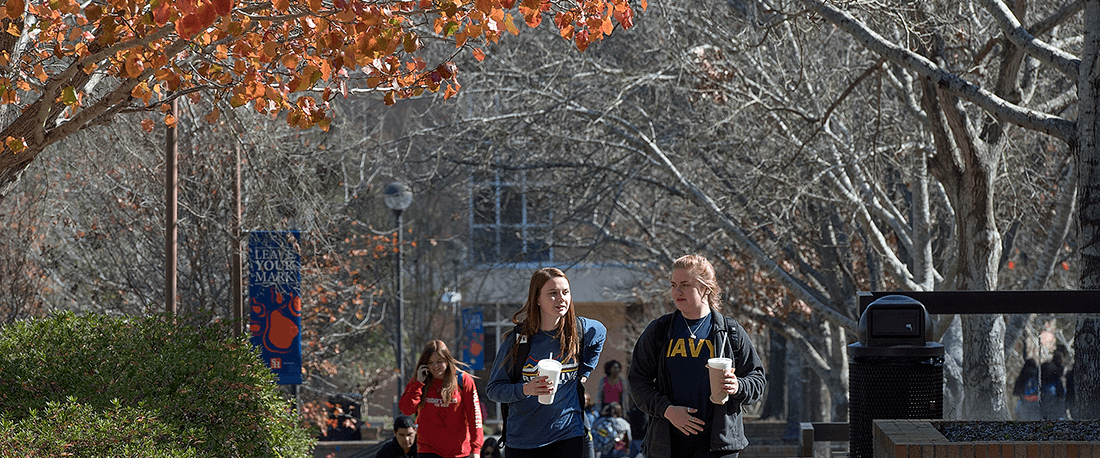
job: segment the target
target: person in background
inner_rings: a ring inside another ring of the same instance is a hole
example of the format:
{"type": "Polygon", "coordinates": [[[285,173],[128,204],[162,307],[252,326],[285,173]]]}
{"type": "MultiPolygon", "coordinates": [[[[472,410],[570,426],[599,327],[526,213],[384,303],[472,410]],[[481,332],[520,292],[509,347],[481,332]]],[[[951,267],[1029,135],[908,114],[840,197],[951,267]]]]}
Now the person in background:
{"type": "Polygon", "coordinates": [[[495,438],[486,438],[484,443],[480,451],[480,458],[502,458],[502,454],[495,438]]]}
{"type": "Polygon", "coordinates": [[[1066,392],[1065,377],[1066,367],[1069,362],[1069,353],[1064,344],[1058,344],[1052,354],[1052,359],[1042,364],[1040,368],[1041,382],[1039,411],[1043,420],[1058,420],[1066,418],[1066,392]]]}
{"type": "Polygon", "coordinates": [[[416,435],[417,429],[413,419],[410,416],[400,415],[395,418],[393,426],[394,437],[385,443],[375,456],[375,458],[417,458],[416,435]]]}
{"type": "Polygon", "coordinates": [[[409,381],[399,402],[400,411],[407,415],[416,415],[419,435],[418,454],[419,458],[451,458],[468,457],[479,452],[483,442],[483,435],[481,409],[473,375],[459,370],[461,363],[454,358],[445,343],[439,340],[432,340],[425,345],[417,363],[416,377],[409,381]]]}
{"type": "Polygon", "coordinates": [[[605,405],[598,420],[594,423],[592,428],[593,440],[598,458],[622,458],[630,456],[632,437],[630,424],[623,416],[623,411],[620,404],[613,402],[605,405]]]}
{"type": "Polygon", "coordinates": [[[1015,409],[1015,419],[1021,421],[1035,421],[1041,419],[1039,403],[1040,379],[1039,366],[1035,359],[1029,358],[1025,362],[1014,384],[1013,395],[1017,396],[1018,400],[1015,409]]]}
{"type": "Polygon", "coordinates": [[[599,417],[599,413],[597,409],[596,405],[593,401],[591,396],[586,392],[584,395],[584,412],[587,419],[586,424],[590,425],[594,425],[595,420],[599,417]]]}
{"type": "Polygon", "coordinates": [[[606,329],[599,321],[577,316],[573,303],[568,278],[557,268],[543,268],[533,272],[525,305],[512,316],[512,322],[519,326],[506,335],[498,350],[486,388],[486,398],[509,405],[503,440],[507,458],[569,458],[587,456],[591,449],[583,411],[583,400],[578,389],[596,366],[605,341],[606,329]],[[562,369],[557,380],[550,380],[545,376],[539,376],[536,367],[539,361],[550,357],[561,363],[562,369]],[[539,403],[538,396],[552,394],[553,404],[546,405],[539,403]],[[513,368],[519,369],[520,381],[512,380],[513,368]],[[520,355],[520,346],[530,349],[525,357],[520,355]]]}
{"type": "Polygon", "coordinates": [[[599,382],[598,402],[601,410],[602,411],[604,405],[611,403],[619,403],[624,412],[630,407],[627,401],[629,392],[626,381],[620,376],[622,369],[621,364],[616,360],[612,360],[605,363],[604,368],[605,375],[599,382]]]}
{"type": "Polygon", "coordinates": [[[712,264],[702,255],[688,255],[674,260],[670,292],[677,310],[651,322],[636,342],[628,373],[628,378],[633,402],[650,417],[641,452],[648,458],[734,458],[748,445],[742,418],[742,405],[759,401],[764,391],[766,382],[762,361],[745,331],[738,322],[719,313],[721,292],[712,264]],[[729,395],[723,404],[714,404],[711,399],[707,359],[716,357],[731,358],[733,370],[726,374],[721,388],[729,395]]]}

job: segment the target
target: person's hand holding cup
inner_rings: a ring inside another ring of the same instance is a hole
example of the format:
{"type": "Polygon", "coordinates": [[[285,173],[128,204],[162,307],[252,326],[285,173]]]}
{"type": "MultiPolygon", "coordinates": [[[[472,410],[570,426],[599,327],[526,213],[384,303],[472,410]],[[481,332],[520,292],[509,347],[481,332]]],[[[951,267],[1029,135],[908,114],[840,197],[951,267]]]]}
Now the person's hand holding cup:
{"type": "Polygon", "coordinates": [[[729,358],[709,358],[707,365],[709,376],[711,394],[710,399],[712,403],[719,404],[723,404],[727,401],[730,394],[735,393],[739,390],[739,382],[734,374],[732,366],[732,360],[729,358]]]}
{"type": "Polygon", "coordinates": [[[538,373],[540,377],[545,377],[549,383],[550,394],[540,394],[538,399],[541,404],[548,405],[553,403],[554,397],[562,368],[562,364],[558,361],[550,358],[540,360],[537,366],[538,373]]]}
{"type": "Polygon", "coordinates": [[[539,396],[552,393],[552,386],[548,377],[537,375],[527,382],[523,384],[522,391],[525,396],[539,396]]]}

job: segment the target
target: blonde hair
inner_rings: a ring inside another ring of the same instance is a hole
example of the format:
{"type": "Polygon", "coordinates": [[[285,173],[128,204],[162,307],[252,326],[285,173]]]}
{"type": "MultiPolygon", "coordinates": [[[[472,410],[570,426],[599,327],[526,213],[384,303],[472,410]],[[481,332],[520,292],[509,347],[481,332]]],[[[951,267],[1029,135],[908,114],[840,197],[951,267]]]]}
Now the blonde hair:
{"type": "Polygon", "coordinates": [[[686,271],[704,286],[708,291],[702,296],[707,300],[708,304],[714,311],[721,311],[721,289],[717,281],[714,267],[704,256],[697,254],[692,254],[680,257],[673,262],[673,270],[678,269],[682,269],[686,271]]]}

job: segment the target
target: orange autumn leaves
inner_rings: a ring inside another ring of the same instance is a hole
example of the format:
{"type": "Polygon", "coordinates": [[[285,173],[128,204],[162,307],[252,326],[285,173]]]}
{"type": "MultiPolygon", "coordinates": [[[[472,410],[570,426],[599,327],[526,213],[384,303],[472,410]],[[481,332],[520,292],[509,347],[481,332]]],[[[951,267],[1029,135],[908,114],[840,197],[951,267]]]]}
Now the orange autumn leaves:
{"type": "Polygon", "coordinates": [[[154,1],[154,19],[157,24],[163,26],[171,15],[168,8],[169,3],[175,4],[179,10],[180,17],[176,24],[176,33],[182,37],[194,37],[213,25],[220,16],[228,16],[233,9],[234,0],[195,1],[185,0],[178,2],[170,2],[166,0],[154,1]]]}
{"type": "MultiPolygon", "coordinates": [[[[27,104],[40,97],[66,108],[71,118],[78,111],[105,103],[116,104],[103,110],[117,110],[123,105],[165,109],[170,94],[203,92],[236,106],[249,105],[258,112],[272,114],[287,112],[287,122],[298,127],[327,127],[331,118],[330,99],[349,93],[349,86],[384,93],[386,103],[441,90],[448,99],[459,90],[458,69],[451,61],[427,62],[423,51],[424,39],[445,39],[483,60],[485,45],[498,42],[504,33],[519,34],[516,18],[535,28],[548,13],[564,39],[570,40],[581,50],[612,32],[616,26],[631,27],[635,11],[628,0],[578,0],[572,1],[518,0],[324,0],[94,0],[83,5],[75,0],[7,0],[0,10],[0,33],[35,36],[25,53],[0,48],[0,64],[18,68],[0,79],[0,104],[27,104]],[[112,77],[123,97],[88,97],[80,72],[112,77]]],[[[634,0],[636,6],[646,7],[645,0],[634,0]]],[[[218,111],[205,117],[216,122],[218,111]]],[[[18,143],[6,138],[6,147],[18,143]]]]}

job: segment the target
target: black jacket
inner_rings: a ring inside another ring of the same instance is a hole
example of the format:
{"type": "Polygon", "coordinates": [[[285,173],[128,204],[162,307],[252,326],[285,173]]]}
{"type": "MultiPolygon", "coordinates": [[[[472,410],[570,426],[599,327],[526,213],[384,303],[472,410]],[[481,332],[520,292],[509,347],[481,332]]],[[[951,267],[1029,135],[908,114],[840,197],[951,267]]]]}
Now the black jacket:
{"type": "MultiPolygon", "coordinates": [[[[643,453],[648,458],[671,458],[670,439],[672,425],[664,416],[664,412],[671,404],[668,396],[675,382],[666,367],[667,348],[670,338],[671,322],[682,314],[677,311],[652,321],[639,338],[633,351],[628,380],[635,405],[648,414],[651,419],[643,443],[643,453]]],[[[710,450],[731,452],[743,450],[748,444],[742,420],[742,405],[756,402],[762,397],[766,384],[762,362],[743,328],[733,319],[712,311],[714,315],[710,338],[715,344],[717,357],[728,357],[732,359],[736,376],[739,380],[740,390],[721,406],[714,406],[712,418],[703,420],[711,427],[710,450]]]]}
{"type": "Polygon", "coordinates": [[[403,458],[410,457],[414,458],[418,456],[416,444],[414,443],[407,454],[403,452],[401,446],[397,444],[396,439],[394,438],[386,442],[380,450],[376,453],[375,458],[403,458]]]}

